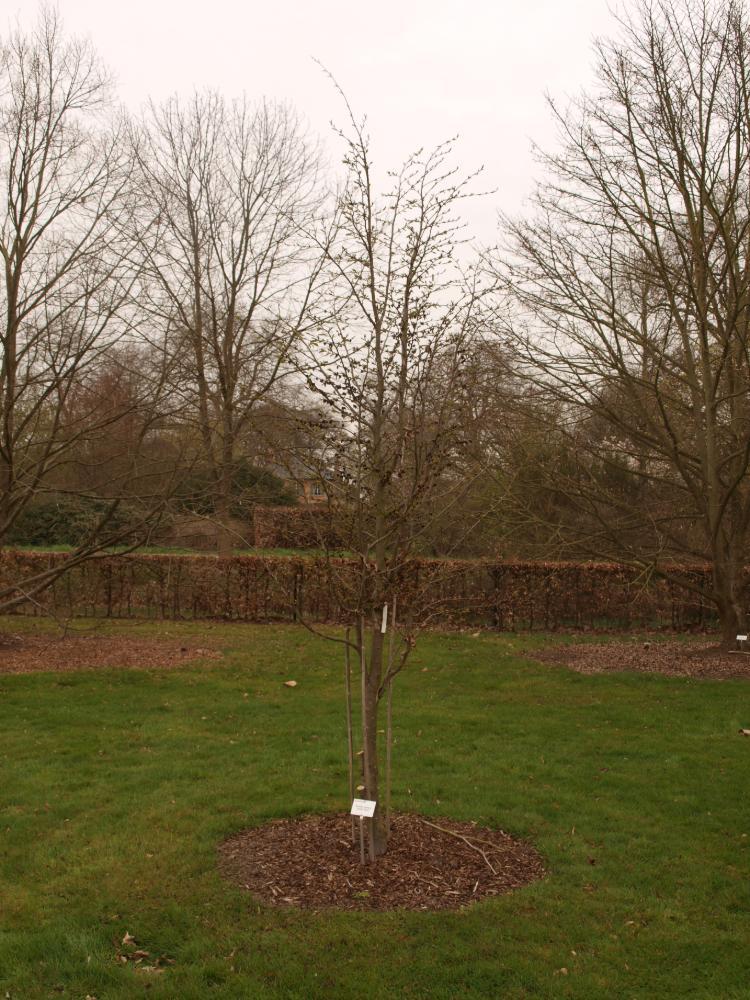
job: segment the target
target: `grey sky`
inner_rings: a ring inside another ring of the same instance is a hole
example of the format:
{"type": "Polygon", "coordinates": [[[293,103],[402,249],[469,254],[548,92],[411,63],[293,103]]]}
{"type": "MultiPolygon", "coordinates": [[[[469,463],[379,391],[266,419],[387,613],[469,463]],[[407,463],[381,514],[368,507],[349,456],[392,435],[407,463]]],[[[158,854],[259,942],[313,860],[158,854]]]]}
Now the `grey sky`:
{"type": "MultiPolygon", "coordinates": [[[[368,114],[375,164],[384,169],[397,165],[408,151],[459,134],[459,162],[466,171],[484,164],[483,186],[499,190],[469,212],[471,233],[486,243],[494,239],[496,210],[520,210],[536,169],[530,153],[531,139],[548,146],[555,139],[543,93],[564,97],[591,82],[593,61],[592,38],[616,29],[606,0],[526,0],[517,4],[508,0],[382,0],[372,3],[354,3],[349,0],[272,0],[241,2],[207,0],[58,0],[67,30],[89,36],[118,79],[120,98],[134,111],[149,95],[157,99],[210,85],[230,96],[244,92],[293,102],[335,157],[338,149],[328,127],[330,120],[344,121],[340,99],[311,57],[319,58],[339,80],[356,111],[368,114]]],[[[11,0],[5,9],[28,25],[36,18],[37,0],[11,0]]]]}

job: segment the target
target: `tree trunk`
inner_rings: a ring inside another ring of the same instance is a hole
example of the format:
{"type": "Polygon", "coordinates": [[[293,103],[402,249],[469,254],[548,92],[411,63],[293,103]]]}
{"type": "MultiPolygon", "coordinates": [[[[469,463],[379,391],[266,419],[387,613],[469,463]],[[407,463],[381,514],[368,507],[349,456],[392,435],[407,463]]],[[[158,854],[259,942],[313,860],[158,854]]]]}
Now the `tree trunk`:
{"type": "Polygon", "coordinates": [[[747,620],[746,603],[742,578],[743,568],[731,557],[725,560],[720,558],[714,561],[713,574],[713,585],[719,617],[723,648],[730,649],[735,647],[737,634],[747,634],[747,620]]]}
{"type": "Polygon", "coordinates": [[[230,514],[229,503],[227,499],[223,497],[218,497],[216,505],[216,535],[217,555],[221,558],[230,558],[233,554],[233,535],[230,524],[230,514]]]}
{"type": "Polygon", "coordinates": [[[379,690],[382,676],[383,654],[383,638],[378,626],[373,626],[371,636],[369,662],[366,666],[362,688],[363,737],[365,755],[364,780],[366,798],[377,801],[375,813],[370,826],[375,857],[379,857],[386,853],[388,838],[387,834],[385,810],[379,800],[378,720],[379,714],[379,690]]]}
{"type": "Polygon", "coordinates": [[[233,476],[233,453],[230,436],[225,428],[224,440],[222,447],[221,467],[217,483],[217,492],[215,504],[217,553],[220,558],[230,558],[233,554],[233,533],[231,527],[231,511],[233,476]]]}
{"type": "Polygon", "coordinates": [[[13,483],[13,477],[11,464],[0,454],[0,544],[5,533],[10,525],[11,517],[11,507],[13,483]]]}
{"type": "Polygon", "coordinates": [[[15,412],[17,389],[17,323],[15,315],[15,298],[17,294],[18,279],[15,275],[12,281],[6,281],[6,292],[8,297],[6,334],[0,341],[4,356],[0,381],[1,418],[3,424],[0,428],[0,448],[3,452],[0,456],[0,539],[6,533],[11,524],[15,482],[14,456],[15,412]]]}

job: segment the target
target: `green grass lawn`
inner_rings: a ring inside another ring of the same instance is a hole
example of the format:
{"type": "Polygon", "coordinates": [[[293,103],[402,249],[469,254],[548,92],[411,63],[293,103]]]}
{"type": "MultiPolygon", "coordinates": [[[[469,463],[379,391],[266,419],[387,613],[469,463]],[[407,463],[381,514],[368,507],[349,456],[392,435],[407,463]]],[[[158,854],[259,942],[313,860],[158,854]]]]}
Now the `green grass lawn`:
{"type": "MultiPolygon", "coordinates": [[[[548,862],[547,880],[456,913],[312,913],[267,908],[220,878],[215,867],[216,844],[234,831],[269,818],[346,806],[345,737],[340,649],[295,627],[215,626],[207,630],[228,652],[223,662],[202,670],[46,674],[0,677],[0,997],[23,1000],[41,997],[109,998],[416,998],[703,998],[715,1000],[750,997],[750,809],[748,805],[750,742],[736,732],[750,723],[750,685],[627,675],[585,677],[525,658],[540,637],[432,635],[423,639],[396,690],[395,807],[482,822],[531,838],[548,862]],[[126,931],[148,952],[174,960],[161,976],[117,965],[116,950],[126,931]]],[[[107,625],[133,634],[196,635],[207,625],[107,625]]],[[[33,625],[26,620],[0,621],[13,632],[33,625]]]]}

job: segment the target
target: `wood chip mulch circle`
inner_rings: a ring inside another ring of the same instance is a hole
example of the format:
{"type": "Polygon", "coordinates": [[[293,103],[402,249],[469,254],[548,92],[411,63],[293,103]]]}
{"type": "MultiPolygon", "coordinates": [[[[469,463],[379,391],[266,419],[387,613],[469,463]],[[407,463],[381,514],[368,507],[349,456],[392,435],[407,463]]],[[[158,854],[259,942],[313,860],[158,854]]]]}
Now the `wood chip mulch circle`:
{"type": "Polygon", "coordinates": [[[187,643],[179,640],[134,638],[109,635],[61,636],[49,635],[16,635],[2,634],[0,638],[0,675],[40,672],[62,672],[111,668],[142,669],[174,669],[197,661],[221,659],[221,651],[198,642],[187,643]]]}
{"type": "Polygon", "coordinates": [[[579,673],[592,674],[626,671],[635,671],[661,674],[667,676],[722,680],[742,678],[750,679],[750,654],[726,651],[714,643],[708,644],[705,639],[690,641],[621,641],[564,645],[533,652],[531,656],[537,660],[565,666],[579,673]]]}
{"type": "Polygon", "coordinates": [[[279,820],[240,832],[219,846],[219,867],[224,876],[267,904],[309,909],[378,910],[404,909],[417,910],[458,909],[486,897],[502,895],[545,876],[541,857],[532,846],[501,831],[441,818],[425,819],[412,814],[394,814],[388,852],[372,864],[360,865],[359,839],[352,845],[350,816],[340,813],[279,820]]]}

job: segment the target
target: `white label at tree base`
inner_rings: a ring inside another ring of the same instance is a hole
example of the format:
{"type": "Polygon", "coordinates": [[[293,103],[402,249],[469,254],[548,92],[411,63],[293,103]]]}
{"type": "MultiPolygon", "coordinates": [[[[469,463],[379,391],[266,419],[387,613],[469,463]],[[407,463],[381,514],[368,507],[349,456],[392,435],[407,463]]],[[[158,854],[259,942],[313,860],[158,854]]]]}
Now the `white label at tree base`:
{"type": "Polygon", "coordinates": [[[355,798],[352,803],[350,814],[356,816],[366,817],[369,818],[373,817],[376,806],[376,800],[371,800],[361,799],[355,798]]]}
{"type": "Polygon", "coordinates": [[[746,634],[738,634],[736,637],[737,641],[742,642],[747,641],[748,637],[746,634]]]}

